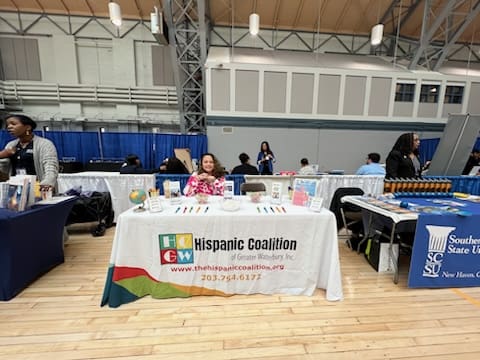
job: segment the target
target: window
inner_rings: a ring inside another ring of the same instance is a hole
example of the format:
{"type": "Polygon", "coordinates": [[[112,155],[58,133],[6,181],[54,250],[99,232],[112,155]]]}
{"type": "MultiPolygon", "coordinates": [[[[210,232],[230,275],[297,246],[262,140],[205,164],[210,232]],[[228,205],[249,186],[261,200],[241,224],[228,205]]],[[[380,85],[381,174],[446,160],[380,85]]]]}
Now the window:
{"type": "Polygon", "coordinates": [[[413,102],[414,98],[415,88],[415,84],[402,83],[398,83],[396,86],[395,101],[400,102],[413,102]]]}
{"type": "Polygon", "coordinates": [[[422,85],[421,87],[420,98],[420,102],[423,103],[438,103],[438,96],[440,88],[440,85],[422,85]]]}
{"type": "Polygon", "coordinates": [[[463,95],[464,87],[462,86],[447,86],[446,89],[445,94],[444,103],[453,104],[461,104],[463,99],[463,95]]]}

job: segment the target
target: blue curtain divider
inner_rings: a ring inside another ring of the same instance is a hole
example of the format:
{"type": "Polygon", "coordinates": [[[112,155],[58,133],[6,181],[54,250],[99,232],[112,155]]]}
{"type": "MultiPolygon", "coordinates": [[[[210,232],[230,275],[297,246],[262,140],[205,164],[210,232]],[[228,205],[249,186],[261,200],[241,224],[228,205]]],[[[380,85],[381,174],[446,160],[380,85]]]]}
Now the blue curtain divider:
{"type": "MultiPolygon", "coordinates": [[[[432,159],[440,140],[439,138],[433,138],[431,139],[421,139],[420,147],[419,149],[421,162],[424,163],[432,159]]],[[[480,138],[477,138],[477,139],[473,148],[480,148],[480,138]]]]}
{"type": "MultiPolygon", "coordinates": [[[[206,135],[200,134],[163,134],[141,133],[112,133],[57,131],[35,131],[36,134],[50,139],[55,145],[57,149],[59,160],[66,158],[75,158],[75,161],[86,163],[93,159],[108,160],[116,160],[123,159],[129,154],[133,153],[138,155],[144,167],[153,169],[158,167],[165,158],[173,156],[175,148],[190,148],[191,158],[199,159],[203,153],[208,152],[208,141],[206,135]]],[[[5,130],[0,130],[0,148],[4,147],[7,142],[14,138],[5,130]]]]}
{"type": "MultiPolygon", "coordinates": [[[[164,195],[163,183],[165,180],[174,181],[179,181],[182,192],[187,182],[190,175],[186,174],[187,175],[181,174],[156,174],[156,186],[160,191],[160,195],[164,195]]],[[[240,195],[240,188],[241,184],[245,182],[244,175],[226,175],[224,179],[234,181],[234,191],[235,195],[240,195]]]]}

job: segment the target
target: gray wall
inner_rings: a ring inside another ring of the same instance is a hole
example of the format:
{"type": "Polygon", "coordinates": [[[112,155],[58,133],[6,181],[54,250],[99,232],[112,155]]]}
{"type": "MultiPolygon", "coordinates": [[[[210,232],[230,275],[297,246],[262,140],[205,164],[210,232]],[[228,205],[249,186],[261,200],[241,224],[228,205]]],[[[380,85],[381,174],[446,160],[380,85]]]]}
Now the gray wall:
{"type": "MultiPolygon", "coordinates": [[[[319,164],[320,171],[326,171],[334,169],[342,169],[348,174],[354,173],[360,165],[364,164],[367,154],[371,152],[378,152],[381,156],[381,162],[383,163],[394,142],[402,132],[390,131],[313,129],[235,127],[208,126],[208,134],[209,151],[215,154],[228,171],[239,164],[238,155],[242,152],[246,152],[251,157],[251,164],[255,165],[261,142],[267,140],[278,161],[274,166],[275,173],[282,170],[299,170],[301,157],[308,157],[310,164],[319,164]],[[232,129],[231,133],[223,132],[224,128],[232,129]]],[[[441,133],[431,132],[425,133],[419,132],[420,138],[436,138],[441,137],[441,133]]]]}

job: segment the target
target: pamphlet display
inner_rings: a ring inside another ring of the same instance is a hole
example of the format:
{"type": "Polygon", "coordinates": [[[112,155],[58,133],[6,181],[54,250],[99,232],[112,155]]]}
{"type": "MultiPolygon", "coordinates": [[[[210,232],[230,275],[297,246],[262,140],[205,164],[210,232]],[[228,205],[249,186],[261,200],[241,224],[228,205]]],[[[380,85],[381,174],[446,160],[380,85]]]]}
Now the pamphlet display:
{"type": "Polygon", "coordinates": [[[277,182],[273,182],[275,183],[272,183],[271,197],[271,203],[274,204],[279,204],[281,203],[282,193],[282,184],[277,182]]]}
{"type": "Polygon", "coordinates": [[[320,212],[322,209],[323,202],[323,198],[319,197],[312,197],[310,203],[310,210],[318,212],[320,212]]]}
{"type": "Polygon", "coordinates": [[[317,182],[316,180],[305,179],[299,178],[301,179],[295,179],[294,183],[292,201],[293,205],[304,206],[309,206],[310,202],[310,199],[316,196],[316,192],[317,182]]]}
{"type": "Polygon", "coordinates": [[[151,189],[148,191],[149,197],[149,208],[150,212],[161,212],[163,209],[160,198],[159,193],[159,189],[151,189]]]}
{"type": "Polygon", "coordinates": [[[226,180],[224,183],[224,199],[233,199],[234,195],[234,181],[230,180],[226,180]]]}
{"type": "Polygon", "coordinates": [[[182,197],[180,186],[180,182],[178,181],[170,181],[169,184],[169,192],[168,190],[170,201],[172,204],[176,204],[181,203],[181,195],[182,197]]]}
{"type": "Polygon", "coordinates": [[[8,208],[15,211],[23,211],[30,205],[34,203],[35,199],[34,189],[34,185],[36,177],[31,175],[18,175],[12,177],[8,180],[7,207],[8,208]]]}

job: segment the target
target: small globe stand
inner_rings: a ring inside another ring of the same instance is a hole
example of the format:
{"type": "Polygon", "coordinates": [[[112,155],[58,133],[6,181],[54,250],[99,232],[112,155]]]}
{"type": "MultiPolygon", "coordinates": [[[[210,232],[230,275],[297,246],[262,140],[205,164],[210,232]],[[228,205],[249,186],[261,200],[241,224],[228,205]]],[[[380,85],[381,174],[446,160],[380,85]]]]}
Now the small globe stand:
{"type": "Polygon", "coordinates": [[[135,212],[142,212],[146,210],[144,202],[141,203],[143,204],[139,204],[141,205],[133,210],[135,212]]]}
{"type": "Polygon", "coordinates": [[[145,201],[147,196],[144,190],[140,189],[133,189],[129,195],[129,200],[134,204],[140,205],[137,207],[132,211],[137,212],[143,212],[146,210],[145,205],[145,201]]]}

